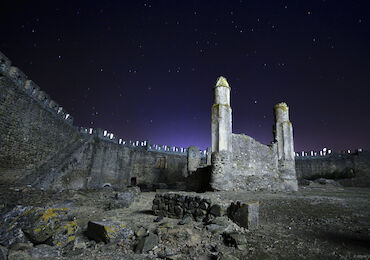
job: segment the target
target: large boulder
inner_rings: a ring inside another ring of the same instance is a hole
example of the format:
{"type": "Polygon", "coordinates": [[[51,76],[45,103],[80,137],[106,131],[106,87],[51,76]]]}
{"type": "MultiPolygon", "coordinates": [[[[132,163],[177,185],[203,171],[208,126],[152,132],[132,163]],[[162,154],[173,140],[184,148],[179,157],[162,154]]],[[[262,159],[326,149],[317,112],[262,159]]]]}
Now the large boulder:
{"type": "Polygon", "coordinates": [[[18,206],[8,210],[6,210],[0,213],[0,217],[3,221],[3,225],[0,226],[0,244],[8,247],[15,243],[20,243],[28,241],[28,240],[35,244],[47,244],[62,247],[75,239],[75,235],[78,228],[76,220],[71,221],[68,216],[69,210],[68,208],[51,208],[29,207],[18,206]]]}

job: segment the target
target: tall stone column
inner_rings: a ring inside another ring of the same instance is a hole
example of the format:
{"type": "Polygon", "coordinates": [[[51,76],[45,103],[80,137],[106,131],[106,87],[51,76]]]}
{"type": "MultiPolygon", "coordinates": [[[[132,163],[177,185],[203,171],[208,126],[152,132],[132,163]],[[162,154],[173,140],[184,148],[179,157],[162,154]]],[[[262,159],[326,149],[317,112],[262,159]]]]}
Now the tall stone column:
{"type": "Polygon", "coordinates": [[[214,103],[212,107],[212,151],[211,162],[212,166],[211,187],[215,190],[233,190],[233,178],[231,169],[232,151],[232,111],[230,105],[230,95],[231,89],[226,79],[221,76],[217,80],[214,90],[214,103]]]}
{"type": "Polygon", "coordinates": [[[225,151],[232,152],[232,110],[230,106],[230,93],[231,89],[226,79],[222,76],[217,79],[216,84],[214,88],[214,103],[212,107],[212,152],[216,152],[225,151]]]}
{"type": "Polygon", "coordinates": [[[289,119],[289,108],[286,103],[282,102],[274,106],[275,118],[275,125],[274,129],[275,135],[275,140],[277,144],[277,149],[278,163],[280,174],[280,176],[283,181],[284,189],[298,191],[298,187],[295,168],[295,159],[293,133],[293,128],[291,123],[289,119]]]}

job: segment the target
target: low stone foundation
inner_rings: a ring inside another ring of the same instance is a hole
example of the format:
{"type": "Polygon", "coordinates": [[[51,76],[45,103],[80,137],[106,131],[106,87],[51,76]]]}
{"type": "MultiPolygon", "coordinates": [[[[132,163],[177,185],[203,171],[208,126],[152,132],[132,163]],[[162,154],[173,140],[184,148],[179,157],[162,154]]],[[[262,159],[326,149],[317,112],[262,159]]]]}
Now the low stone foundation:
{"type": "Polygon", "coordinates": [[[258,227],[259,217],[259,202],[243,203],[239,201],[229,203],[213,202],[205,196],[188,195],[180,193],[167,193],[163,194],[156,194],[153,203],[152,209],[155,215],[172,218],[182,219],[187,217],[191,217],[196,221],[208,222],[217,217],[226,216],[240,226],[249,229],[254,229],[258,227]]]}

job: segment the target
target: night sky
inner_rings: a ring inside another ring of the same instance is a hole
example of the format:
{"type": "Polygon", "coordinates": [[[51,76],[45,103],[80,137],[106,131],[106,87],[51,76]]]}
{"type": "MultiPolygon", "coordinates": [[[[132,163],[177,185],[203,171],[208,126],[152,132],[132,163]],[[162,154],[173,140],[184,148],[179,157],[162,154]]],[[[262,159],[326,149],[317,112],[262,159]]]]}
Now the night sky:
{"type": "Polygon", "coordinates": [[[172,1],[32,1],[0,0],[0,50],[58,103],[74,116],[74,125],[106,129],[124,140],[150,140],[154,143],[186,147],[196,145],[203,149],[211,145],[211,108],[213,101],[213,87],[218,76],[224,75],[232,88],[233,132],[246,134],[265,144],[272,142],[273,105],[284,100],[290,106],[290,116],[294,129],[296,151],[318,150],[327,147],[336,150],[363,148],[370,150],[370,0],[334,0],[172,1]]]}

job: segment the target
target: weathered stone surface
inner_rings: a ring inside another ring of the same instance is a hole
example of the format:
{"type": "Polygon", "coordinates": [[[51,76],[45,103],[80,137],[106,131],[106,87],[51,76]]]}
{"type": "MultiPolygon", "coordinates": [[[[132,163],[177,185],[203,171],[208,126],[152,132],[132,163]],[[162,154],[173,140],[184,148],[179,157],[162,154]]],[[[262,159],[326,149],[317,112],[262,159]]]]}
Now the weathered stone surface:
{"type": "Polygon", "coordinates": [[[141,238],[136,246],[135,251],[137,253],[145,253],[149,251],[155,247],[158,243],[159,240],[157,235],[153,234],[154,233],[150,233],[146,236],[141,238]]]}
{"type": "Polygon", "coordinates": [[[69,221],[67,215],[69,210],[65,208],[48,208],[26,207],[18,206],[1,215],[1,217],[4,221],[4,225],[0,226],[0,244],[7,246],[9,246],[13,244],[27,241],[28,239],[32,242],[37,244],[42,243],[46,243],[56,245],[61,247],[64,246],[75,239],[75,234],[78,228],[76,221],[69,221]]]}
{"type": "Polygon", "coordinates": [[[87,236],[91,239],[95,240],[96,242],[100,242],[109,243],[114,241],[118,239],[126,239],[132,237],[134,234],[132,230],[126,226],[126,224],[120,222],[114,221],[89,221],[88,224],[87,232],[87,236]]]}
{"type": "Polygon", "coordinates": [[[250,230],[257,229],[259,224],[259,202],[241,203],[239,201],[236,203],[232,203],[227,210],[228,215],[230,219],[240,226],[246,228],[250,230]]]}
{"type": "Polygon", "coordinates": [[[200,164],[201,160],[201,156],[199,148],[196,146],[190,146],[187,151],[187,164],[188,172],[195,172],[198,168],[200,164]]]}

